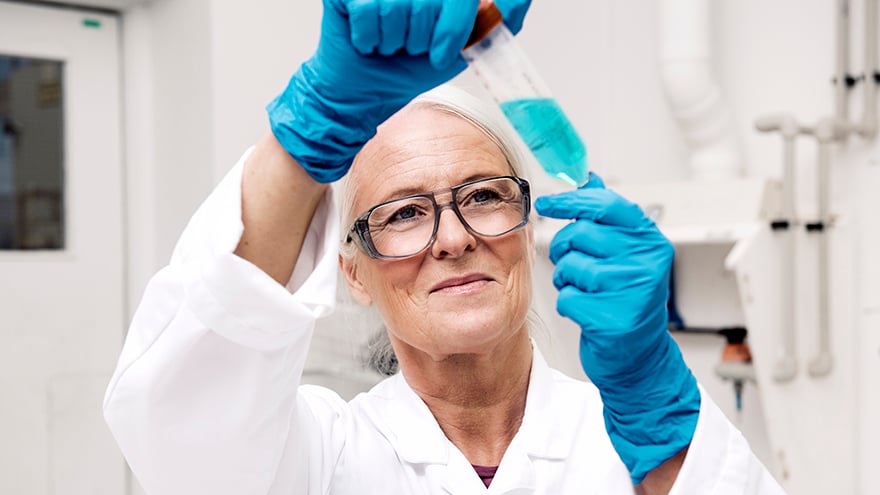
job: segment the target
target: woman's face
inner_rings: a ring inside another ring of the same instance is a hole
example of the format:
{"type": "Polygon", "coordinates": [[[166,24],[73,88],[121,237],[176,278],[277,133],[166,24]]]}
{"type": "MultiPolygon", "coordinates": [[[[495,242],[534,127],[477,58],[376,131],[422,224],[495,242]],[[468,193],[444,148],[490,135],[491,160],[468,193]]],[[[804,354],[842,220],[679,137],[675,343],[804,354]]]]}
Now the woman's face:
{"type": "MultiPolygon", "coordinates": [[[[339,258],[353,296],[363,304],[375,303],[382,315],[396,350],[406,352],[419,351],[439,360],[453,354],[480,354],[489,352],[510,337],[526,331],[525,320],[531,297],[531,268],[535,256],[531,225],[501,237],[482,238],[468,232],[450,208],[441,212],[436,239],[427,249],[413,257],[397,260],[375,260],[358,250],[351,259],[339,258]]],[[[442,190],[476,179],[510,174],[510,168],[500,148],[476,127],[460,117],[425,107],[408,107],[381,126],[377,134],[360,152],[351,170],[352,214],[343,228],[348,228],[355,217],[377,204],[406,195],[442,190]]],[[[450,201],[448,192],[437,195],[438,205],[450,201]]]]}

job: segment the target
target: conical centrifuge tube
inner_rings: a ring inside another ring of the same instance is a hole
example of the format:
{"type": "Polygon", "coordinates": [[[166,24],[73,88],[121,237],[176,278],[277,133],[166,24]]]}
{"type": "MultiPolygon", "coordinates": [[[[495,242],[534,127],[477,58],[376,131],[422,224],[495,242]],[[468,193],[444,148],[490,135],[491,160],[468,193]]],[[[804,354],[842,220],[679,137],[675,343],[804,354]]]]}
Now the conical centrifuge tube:
{"type": "Polygon", "coordinates": [[[480,7],[474,29],[463,54],[470,67],[499,105],[505,115],[547,174],[576,187],[584,185],[589,179],[586,147],[569,120],[511,33],[503,23],[500,12],[492,1],[482,1],[480,7]]]}

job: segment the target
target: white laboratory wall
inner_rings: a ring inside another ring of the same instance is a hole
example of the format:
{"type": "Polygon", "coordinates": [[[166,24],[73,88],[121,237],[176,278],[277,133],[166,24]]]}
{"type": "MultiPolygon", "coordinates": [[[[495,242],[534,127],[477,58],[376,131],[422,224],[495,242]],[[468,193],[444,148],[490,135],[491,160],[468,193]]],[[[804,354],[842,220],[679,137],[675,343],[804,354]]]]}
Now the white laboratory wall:
{"type": "Polygon", "coordinates": [[[215,151],[211,131],[212,123],[210,57],[210,25],[204,2],[199,0],[173,0],[136,5],[125,12],[122,18],[125,119],[127,201],[129,261],[129,309],[132,313],[149,277],[168,260],[176,240],[192,213],[214,184],[211,165],[215,151]]]}
{"type": "Polygon", "coordinates": [[[264,106],[285,87],[290,76],[304,59],[310,56],[316,46],[320,30],[321,1],[262,0],[258,2],[237,2],[220,0],[211,2],[212,50],[211,54],[213,95],[213,133],[215,145],[215,159],[214,180],[219,180],[246,149],[269,128],[264,106]]]}
{"type": "Polygon", "coordinates": [[[880,389],[880,261],[877,256],[880,251],[880,223],[877,216],[880,211],[880,196],[876,193],[880,184],[880,153],[875,145],[873,151],[865,153],[853,164],[857,206],[856,217],[856,228],[860,234],[860,241],[857,245],[854,260],[857,267],[855,284],[858,295],[854,310],[858,323],[853,330],[857,335],[853,343],[856,347],[857,368],[854,382],[860,394],[854,406],[856,413],[856,429],[858,438],[862,439],[857,448],[856,455],[860,469],[858,493],[870,493],[876,483],[874,476],[876,467],[880,462],[880,454],[877,447],[880,442],[880,424],[877,420],[880,416],[880,389]]]}
{"type": "Polygon", "coordinates": [[[291,72],[313,51],[318,36],[321,10],[320,2],[300,2],[277,0],[238,2],[203,0],[158,0],[140,3],[123,11],[124,64],[129,211],[131,312],[135,307],[149,277],[170,258],[172,248],[190,215],[209,191],[268,127],[263,106],[284,87],[291,72]]]}
{"type": "MultiPolygon", "coordinates": [[[[266,129],[263,107],[285,84],[289,75],[317,44],[321,5],[319,0],[255,0],[247,3],[212,0],[157,0],[132,7],[124,12],[127,160],[129,195],[130,293],[135,304],[148,277],[169,258],[173,243],[194,208],[245,149],[266,129]]],[[[880,462],[877,450],[863,437],[880,444],[878,395],[867,390],[880,390],[880,274],[880,223],[876,219],[880,201],[873,191],[880,186],[880,150],[855,139],[836,153],[833,176],[835,208],[841,226],[834,240],[833,314],[836,370],[823,381],[800,376],[792,393],[806,405],[797,419],[791,407],[782,411],[761,395],[773,393],[772,387],[759,391],[747,385],[743,412],[735,412],[731,387],[711,372],[722,345],[708,336],[679,339],[695,372],[728,414],[751,439],[756,451],[781,479],[792,478],[791,493],[867,493],[873,467],[880,462]],[[774,450],[771,432],[764,427],[788,420],[809,425],[797,453],[774,450]],[[804,474],[803,465],[817,472],[804,474]]],[[[591,164],[610,184],[650,183],[687,178],[687,149],[664,100],[657,64],[657,0],[535,0],[519,39],[588,143],[591,164]]],[[[752,129],[755,118],[766,113],[789,111],[808,124],[832,112],[833,0],[742,0],[735,2],[712,1],[714,66],[718,81],[732,109],[737,137],[742,141],[748,175],[778,178],[781,170],[781,143],[777,136],[760,135],[752,129]]],[[[802,370],[815,349],[813,259],[808,245],[798,257],[802,278],[799,288],[802,370]]],[[[804,140],[798,145],[799,189],[804,217],[813,212],[815,145],[804,140]]],[[[861,68],[859,37],[853,34],[853,69],[861,68]]],[[[859,88],[853,91],[853,115],[858,116],[859,88]]],[[[573,362],[559,359],[562,367],[570,370],[573,362]]],[[[861,30],[855,12],[855,32],[861,30]]]]}

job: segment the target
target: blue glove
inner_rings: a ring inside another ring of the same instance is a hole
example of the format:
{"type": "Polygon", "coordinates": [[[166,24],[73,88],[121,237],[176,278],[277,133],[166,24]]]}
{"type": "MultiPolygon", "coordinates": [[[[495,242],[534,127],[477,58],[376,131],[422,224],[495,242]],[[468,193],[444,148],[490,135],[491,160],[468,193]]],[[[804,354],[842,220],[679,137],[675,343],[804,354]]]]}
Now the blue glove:
{"type": "MultiPolygon", "coordinates": [[[[290,81],[285,91],[267,106],[272,130],[277,140],[315,180],[326,183],[339,179],[347,172],[356,153],[376,133],[376,127],[416,96],[451,79],[467,66],[460,53],[473,27],[479,0],[325,0],[320,43],[313,56],[303,64],[290,81]]],[[[531,0],[501,0],[498,8],[510,16],[509,23],[518,29],[531,0]]]]}
{"type": "Polygon", "coordinates": [[[495,3],[502,15],[506,26],[513,34],[517,34],[521,29],[524,18],[531,4],[531,0],[496,0],[495,3]]]}
{"type": "Polygon", "coordinates": [[[581,327],[580,358],[584,371],[599,390],[603,401],[606,429],[613,445],[628,469],[635,484],[641,483],[646,474],[688,446],[695,430],[700,408],[700,395],[696,381],[684,361],[677,345],[668,333],[666,307],[674,248],[638,206],[607,189],[598,176],[592,173],[589,182],[580,189],[535,200],[535,210],[543,216],[576,220],[560,230],[550,244],[550,257],[555,266],[553,282],[559,291],[557,309],[560,314],[573,320],[581,327]]]}

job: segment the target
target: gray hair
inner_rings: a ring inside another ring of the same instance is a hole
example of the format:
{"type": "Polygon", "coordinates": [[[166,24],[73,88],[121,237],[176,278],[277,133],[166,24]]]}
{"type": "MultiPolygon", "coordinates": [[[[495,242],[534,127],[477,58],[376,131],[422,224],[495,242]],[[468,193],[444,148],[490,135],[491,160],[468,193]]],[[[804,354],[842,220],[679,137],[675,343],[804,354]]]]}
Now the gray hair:
{"type": "MultiPolygon", "coordinates": [[[[452,84],[444,84],[417,97],[408,105],[428,108],[458,116],[469,122],[482,132],[500,148],[508,163],[511,175],[528,179],[528,170],[535,168],[530,163],[534,158],[495,102],[480,98],[452,84]]],[[[398,362],[386,330],[383,326],[368,343],[364,355],[364,364],[378,373],[388,376],[398,372],[398,362]]],[[[341,182],[341,198],[340,213],[343,228],[340,229],[340,255],[348,259],[354,256],[355,245],[347,243],[348,225],[356,213],[352,211],[354,205],[353,182],[349,173],[341,182]]],[[[527,319],[530,328],[542,327],[543,324],[535,311],[530,309],[527,319]]]]}
{"type": "MultiPolygon", "coordinates": [[[[407,107],[428,108],[454,115],[464,119],[481,131],[500,148],[509,164],[511,175],[523,178],[530,179],[528,171],[533,168],[530,161],[534,161],[532,154],[527,150],[519,135],[508,121],[496,103],[478,97],[452,84],[444,84],[415,98],[407,107]]],[[[347,174],[340,182],[341,193],[340,216],[342,222],[340,251],[344,257],[351,258],[353,245],[345,243],[348,232],[348,223],[355,217],[352,174],[347,174]]]]}

